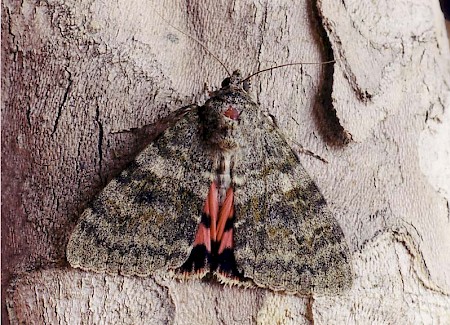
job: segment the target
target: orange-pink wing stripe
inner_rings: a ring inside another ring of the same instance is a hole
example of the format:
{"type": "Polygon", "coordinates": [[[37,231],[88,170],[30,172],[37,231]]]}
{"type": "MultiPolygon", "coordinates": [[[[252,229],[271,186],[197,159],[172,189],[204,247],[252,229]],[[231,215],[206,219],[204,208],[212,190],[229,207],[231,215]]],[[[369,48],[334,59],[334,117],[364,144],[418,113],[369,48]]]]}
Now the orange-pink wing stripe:
{"type": "Polygon", "coordinates": [[[220,210],[219,215],[218,225],[217,232],[217,241],[221,241],[222,236],[223,236],[227,220],[232,218],[234,213],[233,201],[234,197],[233,193],[233,189],[230,187],[227,191],[225,200],[220,210]]]}
{"type": "Polygon", "coordinates": [[[219,256],[225,249],[232,249],[233,247],[233,229],[230,229],[224,233],[221,241],[220,244],[218,252],[219,256]]]}
{"type": "Polygon", "coordinates": [[[205,246],[207,251],[211,253],[211,249],[210,232],[209,228],[205,227],[203,224],[199,224],[196,236],[193,245],[194,247],[198,245],[203,245],[205,246]]]}
{"type": "Polygon", "coordinates": [[[207,200],[207,204],[209,208],[209,213],[206,213],[210,216],[211,220],[210,229],[211,229],[210,234],[211,241],[215,242],[217,239],[217,220],[219,207],[218,206],[218,191],[216,182],[212,182],[208,195],[207,200]]]}

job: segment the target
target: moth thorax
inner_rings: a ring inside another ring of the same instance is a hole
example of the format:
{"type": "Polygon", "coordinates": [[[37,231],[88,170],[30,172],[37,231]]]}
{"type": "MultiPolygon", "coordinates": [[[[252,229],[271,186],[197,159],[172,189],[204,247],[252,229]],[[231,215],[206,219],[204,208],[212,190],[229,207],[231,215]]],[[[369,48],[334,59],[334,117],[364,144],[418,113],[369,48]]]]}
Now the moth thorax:
{"type": "Polygon", "coordinates": [[[239,114],[240,112],[236,103],[222,98],[213,98],[208,101],[205,104],[199,111],[199,115],[203,122],[203,136],[206,142],[211,145],[212,149],[223,150],[235,150],[238,145],[236,139],[236,133],[239,126],[239,114]]]}

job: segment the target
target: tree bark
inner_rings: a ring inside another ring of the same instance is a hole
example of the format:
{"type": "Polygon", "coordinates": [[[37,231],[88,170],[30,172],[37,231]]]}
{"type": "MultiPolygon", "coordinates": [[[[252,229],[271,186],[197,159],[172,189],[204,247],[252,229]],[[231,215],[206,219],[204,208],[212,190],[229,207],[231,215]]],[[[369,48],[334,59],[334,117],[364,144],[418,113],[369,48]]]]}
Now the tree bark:
{"type": "Polygon", "coordinates": [[[17,324],[167,324],[343,324],[425,324],[450,322],[450,135],[449,46],[438,1],[418,0],[407,2],[378,1],[372,2],[322,0],[304,1],[166,1],[162,4],[143,1],[21,1],[2,1],[2,294],[2,321],[17,324]],[[304,147],[326,159],[328,164],[301,154],[301,162],[321,190],[341,226],[350,245],[355,276],[352,289],[339,297],[296,297],[258,289],[245,289],[192,280],[180,283],[161,274],[146,278],[124,277],[90,273],[71,268],[65,260],[65,245],[79,215],[98,192],[159,132],[158,120],[187,103],[203,103],[210,89],[217,89],[226,73],[219,63],[197,43],[170,25],[174,25],[200,41],[231,70],[239,69],[245,74],[283,63],[337,61],[326,65],[302,65],[279,69],[253,77],[252,97],[270,111],[295,150],[304,147]],[[122,132],[152,124],[149,134],[122,132]]]}

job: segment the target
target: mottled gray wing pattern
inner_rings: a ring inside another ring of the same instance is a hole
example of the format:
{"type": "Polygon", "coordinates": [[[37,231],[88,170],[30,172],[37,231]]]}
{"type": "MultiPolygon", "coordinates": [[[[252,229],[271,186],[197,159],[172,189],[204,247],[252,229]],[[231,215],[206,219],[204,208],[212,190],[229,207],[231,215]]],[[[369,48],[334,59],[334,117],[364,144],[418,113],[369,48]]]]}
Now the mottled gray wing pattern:
{"type": "Polygon", "coordinates": [[[205,158],[205,153],[200,136],[200,126],[195,105],[180,110],[175,114],[179,120],[139,154],[131,165],[107,185],[90,207],[84,211],[71,237],[67,247],[67,258],[72,266],[92,271],[133,275],[147,275],[158,269],[178,268],[188,256],[208,189],[209,182],[207,173],[211,171],[211,161],[205,158]]]}
{"type": "Polygon", "coordinates": [[[262,114],[258,106],[248,104],[241,121],[253,126],[243,130],[250,130],[251,134],[243,134],[242,139],[251,139],[251,143],[243,143],[240,160],[235,169],[236,184],[235,189],[235,245],[234,250],[238,269],[243,272],[244,277],[249,278],[258,286],[271,289],[306,295],[313,294],[336,294],[350,287],[352,280],[352,274],[349,250],[340,226],[328,210],[325,200],[314,183],[305,171],[279,131],[267,117],[262,114]]]}

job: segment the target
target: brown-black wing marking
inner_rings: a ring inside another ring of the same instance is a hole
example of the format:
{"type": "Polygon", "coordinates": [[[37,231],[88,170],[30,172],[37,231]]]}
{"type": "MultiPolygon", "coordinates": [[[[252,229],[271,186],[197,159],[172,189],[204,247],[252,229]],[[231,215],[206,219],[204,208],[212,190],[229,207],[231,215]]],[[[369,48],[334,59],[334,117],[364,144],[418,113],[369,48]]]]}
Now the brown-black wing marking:
{"type": "Polygon", "coordinates": [[[235,170],[236,176],[245,176],[240,185],[236,180],[235,193],[235,239],[234,251],[238,269],[245,278],[249,278],[258,286],[302,295],[319,294],[336,294],[350,287],[352,280],[352,274],[349,250],[341,228],[328,209],[325,200],[317,187],[303,168],[287,143],[274,125],[259,112],[259,108],[255,105],[254,109],[248,109],[244,123],[253,124],[252,134],[243,137],[251,137],[251,144],[243,146],[241,159],[235,170]]]}
{"type": "Polygon", "coordinates": [[[212,263],[214,263],[214,256],[213,251],[215,248],[215,243],[216,223],[218,214],[219,206],[217,198],[218,198],[218,191],[216,183],[212,181],[204,206],[201,219],[196,232],[195,239],[193,243],[193,247],[186,261],[176,270],[178,274],[184,275],[193,274],[198,277],[201,277],[207,273],[212,263]]]}
{"type": "Polygon", "coordinates": [[[226,197],[220,209],[217,228],[217,244],[216,248],[213,252],[215,255],[214,263],[211,263],[211,268],[223,283],[234,283],[243,277],[237,268],[234,253],[234,235],[233,237],[235,216],[234,207],[234,195],[233,188],[229,187],[226,193],[226,197]]]}
{"type": "Polygon", "coordinates": [[[178,121],[138,155],[133,163],[116,178],[108,184],[89,208],[85,210],[72,234],[67,247],[67,258],[72,266],[94,271],[132,275],[147,275],[158,269],[177,268],[187,259],[200,218],[204,201],[208,191],[209,181],[207,174],[211,171],[211,162],[205,155],[196,105],[182,109],[176,114],[178,121]]]}

